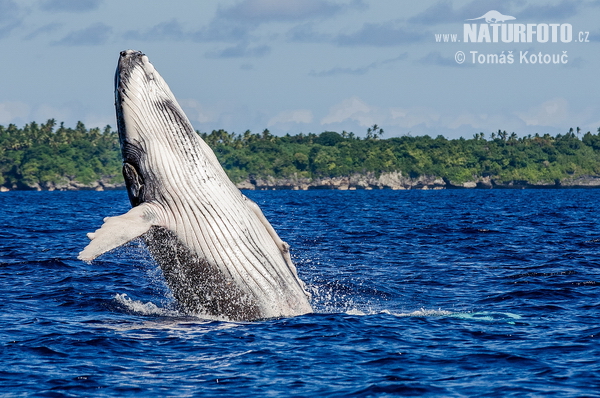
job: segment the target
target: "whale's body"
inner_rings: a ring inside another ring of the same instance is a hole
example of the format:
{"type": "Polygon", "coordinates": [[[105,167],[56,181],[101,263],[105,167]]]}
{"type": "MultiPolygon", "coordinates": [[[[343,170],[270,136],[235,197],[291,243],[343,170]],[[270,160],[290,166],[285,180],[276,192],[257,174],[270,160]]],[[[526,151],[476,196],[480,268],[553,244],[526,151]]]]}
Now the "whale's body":
{"type": "Polygon", "coordinates": [[[145,241],[150,252],[161,267],[168,285],[180,306],[186,313],[228,320],[248,320],[299,315],[311,312],[308,296],[291,260],[288,245],[280,239],[257,205],[242,194],[228,178],[211,149],[196,133],[165,82],[142,52],[128,50],[121,53],[115,79],[116,110],[123,161],[123,171],[132,208],[127,214],[107,218],[101,228],[89,236],[91,241],[78,258],[87,261],[139,237],[145,241]]]}

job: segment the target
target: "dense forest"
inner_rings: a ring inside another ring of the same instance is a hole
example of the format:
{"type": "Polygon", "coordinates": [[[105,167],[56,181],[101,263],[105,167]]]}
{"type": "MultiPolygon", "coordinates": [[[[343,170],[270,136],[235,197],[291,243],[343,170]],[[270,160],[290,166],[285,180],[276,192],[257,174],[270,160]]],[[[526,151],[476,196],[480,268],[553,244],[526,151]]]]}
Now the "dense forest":
{"type": "MultiPolygon", "coordinates": [[[[285,178],[292,176],[309,178],[337,177],[355,174],[396,172],[401,171],[406,177],[435,176],[457,184],[487,176],[499,181],[526,181],[532,184],[553,182],[576,177],[600,175],[600,134],[582,133],[579,128],[554,136],[548,134],[522,137],[500,130],[487,135],[481,132],[468,139],[447,139],[440,135],[434,138],[428,136],[383,138],[383,130],[376,125],[369,128],[365,137],[359,137],[352,133],[326,131],[319,134],[304,134],[277,136],[266,130],[259,133],[246,132],[239,134],[218,130],[198,134],[212,147],[233,182],[266,177],[285,178]]],[[[122,182],[118,135],[111,127],[87,129],[81,121],[73,128],[67,128],[52,119],[43,124],[31,123],[19,129],[16,125],[0,126],[0,186],[11,189],[68,189],[121,186],[122,182]]]]}
{"type": "Polygon", "coordinates": [[[97,181],[104,181],[107,185],[122,183],[121,167],[118,134],[107,125],[102,131],[98,128],[87,129],[80,121],[75,128],[65,128],[62,123],[56,129],[56,120],[50,119],[44,124],[30,123],[21,128],[11,124],[7,127],[0,126],[0,186],[13,189],[75,189],[81,187],[97,185],[97,181]]]}

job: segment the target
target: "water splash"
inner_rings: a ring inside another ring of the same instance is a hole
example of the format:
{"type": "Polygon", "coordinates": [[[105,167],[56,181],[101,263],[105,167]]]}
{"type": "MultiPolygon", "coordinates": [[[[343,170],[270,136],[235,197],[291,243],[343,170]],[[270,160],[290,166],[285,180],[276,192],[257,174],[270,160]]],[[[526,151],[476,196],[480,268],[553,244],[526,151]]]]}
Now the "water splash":
{"type": "Polygon", "coordinates": [[[352,309],[344,312],[349,315],[364,316],[382,314],[392,315],[398,317],[447,317],[470,321],[483,321],[487,322],[500,321],[506,321],[510,324],[515,324],[514,321],[522,319],[520,315],[511,313],[486,311],[476,312],[454,312],[440,309],[436,310],[432,310],[422,308],[412,312],[398,313],[387,310],[365,312],[358,309],[352,309]]]}
{"type": "Polygon", "coordinates": [[[171,317],[180,316],[182,315],[178,312],[170,309],[158,307],[155,303],[149,302],[144,303],[138,300],[134,300],[128,297],[124,292],[123,294],[117,294],[114,296],[114,300],[126,308],[130,311],[142,315],[148,315],[167,316],[171,317]]]}
{"type": "Polygon", "coordinates": [[[506,321],[510,324],[514,324],[514,321],[522,319],[521,315],[505,312],[482,311],[480,312],[470,312],[451,314],[452,317],[466,320],[481,321],[506,321]]]}

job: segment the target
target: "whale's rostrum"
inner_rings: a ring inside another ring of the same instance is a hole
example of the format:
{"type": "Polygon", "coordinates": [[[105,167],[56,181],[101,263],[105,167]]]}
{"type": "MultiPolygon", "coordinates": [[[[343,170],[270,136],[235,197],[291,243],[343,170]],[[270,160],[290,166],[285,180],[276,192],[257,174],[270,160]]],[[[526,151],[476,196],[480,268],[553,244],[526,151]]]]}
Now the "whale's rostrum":
{"type": "Polygon", "coordinates": [[[312,311],[304,286],[291,259],[288,245],[282,241],[256,204],[241,193],[229,179],[210,148],[195,131],[168,86],[143,53],[127,49],[121,52],[115,78],[115,100],[118,128],[123,160],[123,172],[132,209],[123,215],[105,218],[101,228],[87,236],[92,240],[78,257],[86,262],[141,236],[164,273],[165,279],[180,307],[185,313],[227,320],[250,320],[306,314],[312,311]]]}

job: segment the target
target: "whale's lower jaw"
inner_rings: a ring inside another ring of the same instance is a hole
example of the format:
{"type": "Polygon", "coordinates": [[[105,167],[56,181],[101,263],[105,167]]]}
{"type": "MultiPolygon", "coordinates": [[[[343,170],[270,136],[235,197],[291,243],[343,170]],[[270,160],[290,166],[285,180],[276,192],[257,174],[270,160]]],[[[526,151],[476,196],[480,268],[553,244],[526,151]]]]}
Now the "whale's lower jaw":
{"type": "Polygon", "coordinates": [[[153,257],[161,267],[166,281],[178,303],[179,309],[183,314],[228,321],[249,321],[272,318],[294,316],[300,315],[311,312],[310,308],[303,305],[282,307],[280,298],[272,297],[270,301],[264,297],[257,297],[250,291],[242,288],[215,266],[193,254],[178,238],[176,234],[162,227],[152,227],[142,237],[153,257]]]}

